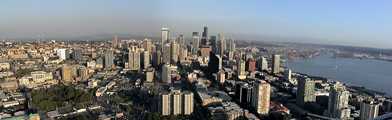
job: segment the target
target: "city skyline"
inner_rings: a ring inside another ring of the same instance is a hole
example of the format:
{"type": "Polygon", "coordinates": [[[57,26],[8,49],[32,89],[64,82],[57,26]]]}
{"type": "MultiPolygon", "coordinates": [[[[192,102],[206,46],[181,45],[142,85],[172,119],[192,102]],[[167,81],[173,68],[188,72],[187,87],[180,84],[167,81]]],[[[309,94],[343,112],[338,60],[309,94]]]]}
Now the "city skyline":
{"type": "Polygon", "coordinates": [[[44,0],[39,2],[31,0],[27,1],[11,1],[5,0],[0,4],[1,14],[7,18],[0,20],[0,39],[6,39],[27,38],[31,39],[50,38],[73,38],[83,36],[90,36],[106,34],[128,34],[152,37],[158,37],[160,27],[167,27],[174,30],[173,34],[182,33],[187,38],[191,38],[191,33],[195,31],[201,33],[201,27],[205,25],[212,28],[210,34],[216,34],[222,32],[229,37],[233,37],[237,40],[255,40],[266,41],[315,43],[326,44],[346,45],[383,48],[392,48],[392,44],[391,37],[387,34],[392,28],[391,24],[392,18],[387,12],[392,10],[390,1],[321,1],[283,1],[276,2],[268,1],[250,1],[246,2],[232,1],[189,1],[185,2],[181,1],[113,1],[106,1],[100,0],[92,2],[88,1],[48,1],[44,0]]]}

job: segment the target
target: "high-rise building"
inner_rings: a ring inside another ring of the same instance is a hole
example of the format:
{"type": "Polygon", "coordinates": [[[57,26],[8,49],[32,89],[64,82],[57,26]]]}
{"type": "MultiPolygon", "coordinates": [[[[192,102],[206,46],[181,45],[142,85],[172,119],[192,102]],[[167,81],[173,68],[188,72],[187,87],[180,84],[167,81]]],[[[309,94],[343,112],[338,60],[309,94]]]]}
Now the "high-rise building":
{"type": "Polygon", "coordinates": [[[292,72],[291,69],[286,69],[284,73],[284,76],[285,80],[290,81],[291,81],[292,76],[292,72]]]}
{"type": "Polygon", "coordinates": [[[247,71],[252,72],[256,71],[256,62],[252,57],[250,60],[249,58],[247,62],[246,69],[247,71]]]}
{"type": "Polygon", "coordinates": [[[219,53],[223,58],[224,55],[225,50],[226,52],[226,44],[227,46],[226,41],[224,37],[223,33],[219,33],[221,34],[218,34],[219,40],[219,53]]]}
{"type": "Polygon", "coordinates": [[[168,42],[170,37],[169,34],[169,28],[162,28],[161,31],[161,38],[160,45],[161,43],[161,47],[162,49],[164,45],[168,42]]]}
{"type": "Polygon", "coordinates": [[[209,42],[210,40],[210,46],[211,44],[213,54],[219,54],[219,46],[217,45],[219,45],[217,40],[216,37],[217,36],[210,36],[209,42]]]}
{"type": "Polygon", "coordinates": [[[174,90],[172,93],[172,114],[174,115],[178,115],[183,113],[182,110],[183,109],[182,104],[183,101],[182,100],[183,97],[180,90],[174,90]]]}
{"type": "Polygon", "coordinates": [[[110,48],[110,50],[106,50],[105,52],[104,61],[104,68],[107,69],[111,69],[113,67],[114,63],[114,57],[113,52],[110,48]]]}
{"type": "Polygon", "coordinates": [[[254,86],[254,88],[252,100],[252,106],[254,107],[258,114],[263,115],[267,115],[269,113],[270,101],[270,93],[271,89],[270,84],[265,81],[257,81],[254,86]]]}
{"type": "Polygon", "coordinates": [[[73,82],[73,74],[72,67],[68,65],[63,65],[62,69],[61,70],[61,76],[64,83],[69,83],[73,82]]]}
{"type": "Polygon", "coordinates": [[[170,64],[171,60],[171,45],[168,43],[163,46],[162,57],[162,62],[161,60],[162,64],[170,64]]]}
{"type": "Polygon", "coordinates": [[[259,62],[260,70],[263,71],[268,70],[268,62],[266,58],[265,57],[261,57],[259,62]]]}
{"type": "Polygon", "coordinates": [[[300,106],[304,106],[306,104],[311,103],[316,101],[315,92],[315,82],[309,78],[305,77],[301,77],[298,81],[297,96],[296,101],[300,106]]]}
{"type": "Polygon", "coordinates": [[[117,35],[115,35],[112,40],[112,47],[117,48],[118,46],[118,39],[117,35]]]}
{"type": "Polygon", "coordinates": [[[210,59],[208,65],[208,69],[209,73],[216,73],[220,70],[222,69],[222,59],[219,55],[211,54],[210,55],[210,59]]]}
{"type": "Polygon", "coordinates": [[[130,46],[132,47],[128,49],[129,53],[128,51],[128,66],[130,70],[132,70],[136,71],[140,70],[141,65],[140,64],[140,54],[139,50],[137,50],[136,46],[130,46]]]}
{"type": "Polygon", "coordinates": [[[178,60],[178,56],[179,46],[174,40],[172,43],[171,41],[170,48],[171,48],[170,51],[170,63],[175,65],[176,63],[177,65],[178,60]]]}
{"type": "Polygon", "coordinates": [[[88,79],[89,77],[88,69],[86,67],[82,66],[78,68],[77,73],[78,71],[78,77],[81,78],[79,79],[83,81],[88,79]]]}
{"type": "Polygon", "coordinates": [[[166,116],[171,114],[171,94],[168,92],[163,92],[160,96],[159,110],[161,114],[161,115],[166,116]]]}
{"type": "Polygon", "coordinates": [[[200,44],[200,37],[198,32],[193,32],[192,35],[192,45],[191,50],[192,54],[195,54],[193,55],[197,54],[198,50],[199,52],[200,44]]]}
{"type": "Polygon", "coordinates": [[[235,47],[236,47],[235,43],[233,39],[229,39],[228,42],[228,51],[235,51],[235,47]]]}
{"type": "Polygon", "coordinates": [[[151,39],[147,39],[147,38],[143,40],[142,45],[145,51],[148,51],[149,53],[153,52],[152,49],[153,45],[151,39]]]}
{"type": "Polygon", "coordinates": [[[65,60],[69,58],[69,53],[68,49],[62,48],[61,49],[57,49],[56,51],[57,57],[58,55],[60,59],[65,60]]]}
{"type": "Polygon", "coordinates": [[[242,80],[246,78],[245,63],[245,61],[241,59],[240,58],[237,62],[237,73],[238,79],[242,80]]]}
{"type": "Polygon", "coordinates": [[[183,47],[184,48],[180,48],[179,53],[179,60],[180,62],[185,61],[188,55],[188,53],[187,49],[183,47]]]}
{"type": "Polygon", "coordinates": [[[158,67],[161,63],[161,51],[155,51],[153,54],[152,59],[152,63],[154,67],[158,67]]]}
{"type": "Polygon", "coordinates": [[[280,55],[275,54],[274,56],[273,54],[273,57],[272,61],[273,59],[272,69],[272,73],[276,74],[279,73],[280,73],[280,63],[281,63],[280,59],[280,55]]]}
{"type": "Polygon", "coordinates": [[[372,120],[376,117],[378,116],[379,110],[379,103],[375,101],[372,99],[367,99],[363,101],[362,101],[360,105],[360,120],[372,120]]]}
{"type": "Polygon", "coordinates": [[[189,115],[193,113],[194,109],[194,97],[193,93],[189,91],[185,91],[184,93],[183,91],[183,103],[182,101],[183,105],[182,104],[183,108],[183,114],[185,115],[189,115]]]}
{"type": "Polygon", "coordinates": [[[74,49],[72,54],[72,58],[76,61],[81,61],[82,59],[82,49],[74,49]]]}
{"type": "Polygon", "coordinates": [[[225,72],[225,71],[221,69],[217,74],[217,78],[219,83],[222,84],[224,84],[226,79],[225,75],[226,77],[225,72]]]}
{"type": "Polygon", "coordinates": [[[154,79],[154,75],[155,71],[154,68],[150,67],[149,69],[148,67],[145,73],[145,81],[151,83],[152,83],[154,79]]]}
{"type": "Polygon", "coordinates": [[[177,43],[178,43],[180,47],[185,47],[185,42],[183,34],[180,34],[177,38],[177,43]]]}
{"type": "MultiPolygon", "coordinates": [[[[246,83],[242,86],[241,86],[239,94],[239,100],[240,104],[242,104],[243,106],[247,106],[249,107],[252,103],[253,105],[252,101],[253,96],[254,97],[258,97],[256,96],[254,96],[252,92],[255,87],[249,84],[246,83]]],[[[254,101],[256,102],[258,101],[254,101]]],[[[253,103],[255,104],[257,103],[253,103]]]]}
{"type": "Polygon", "coordinates": [[[328,109],[328,113],[329,117],[334,118],[345,120],[347,120],[350,116],[350,110],[348,102],[349,100],[349,96],[350,94],[341,83],[337,82],[331,87],[329,95],[328,109]]]}
{"type": "Polygon", "coordinates": [[[162,67],[161,78],[163,83],[171,83],[171,69],[169,64],[164,64],[162,67]]]}
{"type": "Polygon", "coordinates": [[[208,46],[209,45],[208,41],[209,43],[208,38],[208,28],[209,27],[205,26],[203,32],[202,33],[202,37],[201,42],[202,46],[208,46]]]}
{"type": "Polygon", "coordinates": [[[144,51],[143,54],[143,68],[146,69],[151,66],[150,63],[150,52],[148,51],[144,51]]]}

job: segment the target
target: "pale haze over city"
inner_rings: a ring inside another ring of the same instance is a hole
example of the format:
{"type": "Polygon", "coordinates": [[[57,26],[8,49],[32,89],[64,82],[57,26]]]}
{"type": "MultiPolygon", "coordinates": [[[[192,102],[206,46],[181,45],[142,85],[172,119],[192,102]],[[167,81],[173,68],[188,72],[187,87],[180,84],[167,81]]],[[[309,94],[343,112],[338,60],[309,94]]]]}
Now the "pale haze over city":
{"type": "Polygon", "coordinates": [[[392,1],[381,0],[241,0],[62,0],[0,0],[0,120],[392,120],[392,36],[392,1]]]}
{"type": "Polygon", "coordinates": [[[0,21],[0,38],[32,38],[36,39],[40,37],[53,38],[59,37],[64,38],[69,38],[81,36],[90,36],[115,33],[122,34],[144,34],[149,35],[162,25],[177,29],[174,31],[180,33],[189,32],[203,25],[207,25],[211,26],[213,30],[220,31],[231,34],[237,38],[252,39],[257,39],[266,36],[274,38],[285,38],[279,40],[288,41],[314,43],[324,43],[342,45],[350,45],[383,48],[391,48],[392,40],[390,33],[392,29],[392,16],[390,15],[392,10],[392,2],[387,0],[370,1],[360,0],[347,0],[343,1],[339,0],[321,1],[304,0],[296,1],[269,1],[251,0],[247,1],[227,0],[223,1],[219,0],[186,1],[168,0],[142,1],[127,1],[117,0],[113,1],[101,0],[68,0],[62,1],[42,0],[38,1],[34,0],[2,0],[0,6],[0,11],[2,18],[0,21]]]}

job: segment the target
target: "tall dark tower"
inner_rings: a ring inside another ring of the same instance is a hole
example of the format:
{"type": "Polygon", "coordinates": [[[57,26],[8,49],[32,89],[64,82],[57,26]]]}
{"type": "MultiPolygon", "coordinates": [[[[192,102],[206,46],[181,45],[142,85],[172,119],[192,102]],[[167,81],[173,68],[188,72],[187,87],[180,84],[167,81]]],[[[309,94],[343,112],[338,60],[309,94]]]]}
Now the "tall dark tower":
{"type": "Polygon", "coordinates": [[[208,46],[208,27],[206,26],[204,26],[204,29],[202,35],[202,39],[201,40],[202,46],[208,46]]]}

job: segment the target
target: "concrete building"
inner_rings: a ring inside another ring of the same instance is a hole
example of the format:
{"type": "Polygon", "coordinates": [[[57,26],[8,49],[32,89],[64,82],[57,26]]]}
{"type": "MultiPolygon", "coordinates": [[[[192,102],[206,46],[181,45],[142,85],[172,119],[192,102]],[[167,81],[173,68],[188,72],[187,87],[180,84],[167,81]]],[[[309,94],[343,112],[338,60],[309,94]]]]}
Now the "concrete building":
{"type": "Polygon", "coordinates": [[[179,49],[179,45],[174,41],[172,41],[170,45],[170,62],[171,64],[176,65],[178,61],[179,49]]]}
{"type": "Polygon", "coordinates": [[[159,106],[159,110],[161,114],[161,115],[166,116],[171,114],[171,94],[169,92],[165,92],[161,94],[160,97],[159,102],[160,100],[159,106]]]}
{"type": "Polygon", "coordinates": [[[252,104],[253,108],[257,111],[258,114],[263,115],[268,115],[269,111],[270,103],[270,95],[271,89],[270,84],[265,81],[257,81],[255,85],[254,84],[254,89],[252,99],[252,104]]]}
{"type": "Polygon", "coordinates": [[[128,66],[130,70],[132,70],[136,71],[140,70],[141,65],[140,64],[140,53],[135,46],[133,46],[127,50],[129,51],[128,58],[128,66]]]}
{"type": "Polygon", "coordinates": [[[170,37],[169,34],[170,36],[169,32],[169,28],[162,28],[161,31],[161,41],[160,39],[161,48],[163,48],[163,47],[169,40],[170,37]]]}
{"type": "Polygon", "coordinates": [[[107,69],[111,69],[113,67],[114,63],[114,55],[112,50],[106,50],[104,56],[104,68],[107,69]]]}
{"type": "Polygon", "coordinates": [[[379,103],[375,101],[372,99],[367,99],[363,101],[362,101],[360,105],[360,120],[372,120],[378,116],[379,112],[379,103]]]}
{"type": "Polygon", "coordinates": [[[163,83],[171,83],[171,69],[169,64],[165,64],[162,66],[161,79],[163,83]]]}
{"type": "Polygon", "coordinates": [[[298,105],[303,106],[308,103],[311,103],[316,101],[315,92],[315,82],[309,78],[305,77],[301,77],[298,82],[297,95],[296,101],[298,105]]]}
{"type": "Polygon", "coordinates": [[[46,81],[47,80],[52,80],[53,78],[53,76],[51,72],[39,71],[33,71],[35,72],[31,72],[31,76],[33,81],[37,83],[41,83],[46,81]]]}
{"type": "Polygon", "coordinates": [[[171,47],[169,43],[165,44],[164,44],[163,48],[162,51],[163,49],[162,54],[162,64],[170,64],[171,60],[171,47]]]}
{"type": "Polygon", "coordinates": [[[182,104],[183,106],[182,101],[183,103],[182,98],[183,98],[182,94],[180,90],[174,90],[176,91],[172,91],[172,114],[175,115],[179,115],[183,113],[182,110],[183,109],[182,104]]]}
{"type": "Polygon", "coordinates": [[[274,56],[273,54],[272,60],[272,64],[273,62],[272,67],[272,73],[276,74],[279,73],[280,73],[280,67],[281,69],[280,64],[281,64],[280,55],[275,54],[274,56]]]}
{"type": "Polygon", "coordinates": [[[184,93],[183,91],[183,114],[185,115],[189,115],[193,113],[194,109],[194,97],[193,93],[189,91],[185,91],[184,93]]]}
{"type": "Polygon", "coordinates": [[[193,32],[192,35],[192,45],[191,50],[192,54],[196,55],[198,53],[200,46],[200,37],[198,32],[193,32]]]}
{"type": "Polygon", "coordinates": [[[292,76],[292,72],[291,69],[286,69],[284,73],[284,76],[285,80],[290,81],[291,81],[292,76]]]}
{"type": "Polygon", "coordinates": [[[63,48],[59,49],[56,50],[57,55],[60,59],[65,60],[69,58],[69,51],[67,49],[63,48]]]}
{"type": "Polygon", "coordinates": [[[329,93],[328,112],[328,116],[334,118],[345,120],[349,119],[350,117],[350,110],[348,102],[349,100],[349,96],[350,94],[341,83],[337,82],[331,88],[329,93]]]}
{"type": "Polygon", "coordinates": [[[151,83],[152,83],[154,79],[154,75],[155,71],[154,68],[150,68],[152,67],[148,68],[147,69],[145,73],[145,81],[151,83]]]}
{"type": "Polygon", "coordinates": [[[224,52],[226,51],[226,44],[227,46],[226,41],[224,37],[223,33],[219,33],[218,35],[219,39],[219,52],[220,56],[224,56],[224,52]]]}
{"type": "Polygon", "coordinates": [[[72,67],[68,65],[63,65],[62,69],[61,70],[61,76],[64,83],[69,83],[73,82],[73,74],[72,67]]]}
{"type": "Polygon", "coordinates": [[[245,63],[246,62],[241,59],[239,59],[237,63],[237,73],[238,79],[243,80],[246,78],[245,63]]]}
{"type": "Polygon", "coordinates": [[[150,61],[150,52],[148,51],[144,51],[143,54],[143,58],[142,56],[143,60],[143,69],[146,69],[151,66],[150,61]]]}
{"type": "Polygon", "coordinates": [[[261,71],[269,70],[268,69],[268,62],[266,58],[265,57],[261,57],[259,61],[259,66],[261,71]]]}
{"type": "Polygon", "coordinates": [[[220,70],[217,74],[217,79],[219,83],[223,85],[225,83],[226,77],[225,78],[226,75],[224,70],[220,70]]]}

